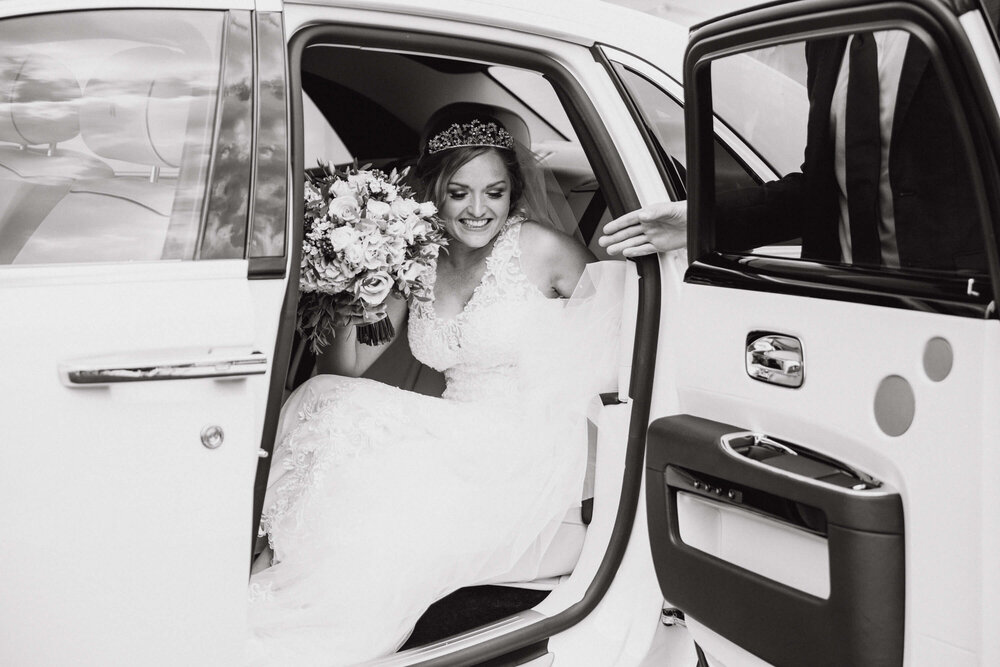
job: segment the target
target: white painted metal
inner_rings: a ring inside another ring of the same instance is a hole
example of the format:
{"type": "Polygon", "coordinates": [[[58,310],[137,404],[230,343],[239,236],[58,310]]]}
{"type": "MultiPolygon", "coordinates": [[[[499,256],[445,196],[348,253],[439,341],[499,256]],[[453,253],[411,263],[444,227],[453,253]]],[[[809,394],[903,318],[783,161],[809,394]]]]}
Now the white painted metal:
{"type": "MultiPolygon", "coordinates": [[[[247,261],[223,260],[0,267],[0,348],[6,351],[0,363],[0,449],[0,502],[9,509],[0,520],[0,590],[4,591],[0,603],[0,665],[236,665],[244,662],[247,575],[252,512],[252,495],[284,280],[247,281],[247,261]],[[238,379],[192,379],[129,383],[74,389],[60,383],[59,365],[108,355],[137,360],[178,350],[256,350],[269,360],[264,373],[238,379]],[[202,443],[201,432],[211,426],[222,428],[223,442],[212,450],[202,443]]],[[[0,17],[55,11],[137,7],[134,1],[33,0],[0,2],[0,17]]],[[[166,8],[253,9],[253,1],[175,0],[156,4],[166,8]]]]}
{"type": "Polygon", "coordinates": [[[906,519],[906,603],[907,665],[929,665],[921,648],[926,642],[944,642],[959,652],[978,652],[981,639],[981,577],[993,564],[981,558],[981,514],[988,492],[980,471],[989,433],[996,433],[997,412],[982,401],[982,390],[995,383],[989,370],[998,359],[984,356],[1000,344],[1000,323],[872,306],[684,284],[678,335],[685,343],[686,354],[677,360],[676,374],[682,412],[738,425],[819,451],[869,473],[901,491],[906,519]],[[796,390],[759,383],[747,377],[739,354],[751,329],[777,331],[798,337],[804,345],[807,382],[796,390]],[[909,431],[895,439],[880,432],[873,413],[873,399],[880,380],[891,373],[909,380],[916,396],[916,417],[909,431]],[[945,382],[933,382],[925,375],[922,362],[924,346],[934,335],[948,339],[955,353],[954,367],[945,382]],[[927,614],[932,609],[949,609],[948,615],[927,614]]]}
{"type": "MultiPolygon", "coordinates": [[[[906,665],[983,665],[1000,661],[1000,639],[992,628],[1000,612],[1000,575],[993,563],[1000,544],[1000,515],[995,475],[1000,459],[995,443],[1000,435],[1000,416],[995,409],[1000,393],[994,369],[1000,367],[1000,323],[847,303],[738,291],[684,284],[678,330],[661,338],[661,348],[683,339],[687,351],[675,368],[681,411],[760,431],[812,448],[871,473],[901,492],[906,520],[906,665]],[[807,382],[800,390],[789,390],[752,381],[724,350],[739,350],[747,332],[759,328],[798,336],[805,346],[807,382]],[[873,415],[874,394],[880,380],[891,373],[908,379],[916,396],[916,418],[908,431],[895,439],[881,432],[873,415]],[[951,374],[941,383],[928,379],[922,364],[924,345],[936,335],[948,339],[956,356],[951,374]]],[[[1000,96],[1000,66],[995,45],[979,12],[969,12],[961,18],[996,103],[1000,96]]],[[[761,661],[690,618],[688,629],[717,665],[730,667],[760,665],[761,661]]]]}
{"type": "MultiPolygon", "coordinates": [[[[469,30],[492,27],[588,46],[598,42],[619,47],[651,62],[679,79],[682,56],[687,40],[687,30],[680,25],[625,8],[594,0],[467,0],[460,2],[453,0],[367,0],[362,4],[366,10],[385,16],[401,16],[406,21],[418,17],[440,18],[449,24],[454,34],[465,34],[464,30],[456,29],[456,23],[466,24],[469,30]]],[[[300,0],[296,3],[285,2],[286,9],[296,4],[345,9],[358,8],[360,3],[350,0],[300,0]]]]}
{"type": "Polygon", "coordinates": [[[154,3],[138,3],[134,0],[1,0],[0,5],[0,17],[61,11],[95,10],[100,9],[153,9],[240,9],[249,10],[254,9],[254,0],[158,0],[154,3]]]}
{"type": "Polygon", "coordinates": [[[87,389],[69,389],[60,383],[57,368],[62,362],[83,357],[191,347],[273,348],[273,340],[256,339],[257,321],[269,315],[255,311],[243,261],[222,262],[166,262],[141,265],[0,268],[0,310],[8,317],[0,332],[0,349],[7,350],[0,385],[3,396],[3,464],[0,468],[0,503],[21,510],[6,512],[0,520],[3,601],[0,605],[0,623],[6,630],[0,653],[2,664],[237,664],[243,651],[246,576],[253,486],[268,373],[232,382],[207,379],[132,383],[87,389]],[[210,451],[199,440],[203,427],[217,424],[226,432],[223,446],[210,451]]]}

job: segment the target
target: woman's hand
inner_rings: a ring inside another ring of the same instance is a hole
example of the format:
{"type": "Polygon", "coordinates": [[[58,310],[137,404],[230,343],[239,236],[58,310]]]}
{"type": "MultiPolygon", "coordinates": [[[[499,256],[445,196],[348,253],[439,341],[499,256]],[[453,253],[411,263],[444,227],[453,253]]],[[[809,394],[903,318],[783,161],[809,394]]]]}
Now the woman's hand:
{"type": "MultiPolygon", "coordinates": [[[[336,328],[334,337],[316,358],[316,366],[318,373],[343,375],[353,377],[359,377],[369,368],[388,347],[390,343],[375,346],[362,344],[357,341],[357,325],[372,324],[359,317],[352,317],[347,326],[336,328]]],[[[396,294],[392,294],[386,301],[386,313],[395,331],[399,333],[407,314],[407,302],[396,294]]]]}
{"type": "Polygon", "coordinates": [[[606,224],[598,241],[599,245],[606,248],[611,255],[621,254],[625,257],[635,257],[682,248],[686,245],[687,208],[686,201],[667,201],[656,203],[628,213],[606,224]]]}

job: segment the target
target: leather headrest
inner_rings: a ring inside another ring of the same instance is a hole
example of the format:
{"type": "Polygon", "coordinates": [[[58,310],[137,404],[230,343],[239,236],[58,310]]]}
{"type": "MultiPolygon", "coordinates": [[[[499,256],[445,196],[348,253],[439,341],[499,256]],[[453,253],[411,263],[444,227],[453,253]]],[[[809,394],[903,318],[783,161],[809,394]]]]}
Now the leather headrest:
{"type": "Polygon", "coordinates": [[[36,145],[62,142],[71,139],[79,134],[78,105],[81,94],[79,83],[69,68],[51,56],[34,53],[19,61],[7,61],[0,68],[0,140],[23,145],[36,145]]]}
{"type": "Polygon", "coordinates": [[[185,141],[192,87],[184,80],[186,71],[182,64],[185,59],[178,53],[166,48],[149,46],[123,50],[109,57],[98,69],[99,74],[90,80],[85,87],[80,113],[80,126],[82,138],[93,152],[107,159],[121,160],[144,165],[175,167],[180,165],[185,141]]]}

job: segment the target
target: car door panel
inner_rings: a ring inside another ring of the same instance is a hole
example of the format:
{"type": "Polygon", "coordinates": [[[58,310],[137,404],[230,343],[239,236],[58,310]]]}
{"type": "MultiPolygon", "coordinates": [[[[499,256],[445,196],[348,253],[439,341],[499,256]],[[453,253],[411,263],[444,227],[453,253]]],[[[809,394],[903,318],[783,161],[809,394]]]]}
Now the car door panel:
{"type": "MultiPolygon", "coordinates": [[[[0,269],[0,308],[7,316],[0,330],[3,431],[0,482],[5,505],[0,556],[3,563],[0,658],[2,664],[236,664],[244,654],[248,544],[252,528],[252,493],[287,277],[285,244],[271,244],[271,262],[282,265],[263,280],[250,280],[245,238],[252,216],[247,205],[254,145],[251,12],[95,8],[50,2],[40,9],[61,11],[2,18],[4,54],[43,51],[60,65],[36,66],[37,84],[20,88],[13,112],[25,118],[47,120],[32,109],[54,106],[69,127],[47,151],[22,146],[51,180],[66,181],[58,226],[35,226],[32,264],[19,263],[11,252],[0,269]],[[149,225],[160,234],[152,256],[133,250],[149,225]],[[100,165],[100,169],[68,173],[52,156],[100,165]],[[123,250],[109,258],[102,252],[109,246],[123,250]]],[[[23,212],[50,221],[52,208],[25,199],[0,222],[17,225],[23,212]]],[[[274,194],[275,208],[284,210],[284,168],[278,184],[258,172],[257,186],[274,194]]],[[[16,155],[9,131],[1,150],[16,155]]],[[[282,234],[283,219],[271,225],[272,235],[282,234]]]]}
{"type": "Polygon", "coordinates": [[[237,605],[245,596],[245,563],[252,479],[259,439],[258,394],[266,392],[265,375],[224,380],[190,379],[69,387],[61,383],[58,365],[113,352],[127,359],[148,359],[146,351],[181,346],[254,348],[253,318],[246,295],[246,262],[234,260],[226,277],[218,266],[202,272],[197,265],[150,266],[89,277],[85,267],[30,270],[44,286],[19,275],[20,288],[0,277],[0,308],[35,326],[7,326],[0,337],[3,349],[20,351],[6,360],[3,384],[5,400],[4,459],[0,480],[8,506],[23,509],[5,514],[3,626],[19,630],[9,635],[0,652],[6,664],[85,664],[84,655],[101,665],[139,661],[146,650],[171,655],[181,662],[225,661],[238,654],[243,630],[237,605]],[[202,443],[203,428],[218,426],[225,436],[214,450],[202,443]],[[179,644],[158,628],[185,629],[188,641],[179,644]],[[45,313],[58,313],[60,325],[54,327],[45,313]],[[27,609],[45,610],[44,618],[23,612],[27,609]],[[193,285],[205,299],[189,298],[193,285]],[[188,610],[185,623],[176,618],[180,609],[188,610]],[[182,316],[169,303],[185,304],[182,316]],[[54,628],[75,628],[67,637],[54,628]]]}
{"type": "MultiPolygon", "coordinates": [[[[994,201],[993,162],[983,128],[997,126],[991,104],[971,104],[972,94],[988,94],[986,85],[969,83],[964,72],[979,72],[972,52],[960,46],[959,20],[939,3],[857,8],[802,2],[758,10],[695,31],[686,70],[689,186],[693,216],[688,249],[691,258],[669,331],[661,330],[661,349],[678,348],[672,369],[659,364],[657,386],[675,391],[678,410],[655,410],[647,444],[647,514],[660,588],[667,602],[688,613],[690,633],[713,665],[880,664],[979,664],[998,650],[992,629],[996,578],[986,556],[995,541],[984,526],[995,526],[993,485],[984,475],[998,427],[993,401],[1000,332],[991,300],[996,266],[962,274],[902,269],[856,269],[843,263],[801,261],[796,248],[719,252],[711,216],[718,173],[708,169],[712,95],[694,62],[717,47],[719,60],[744,50],[756,63],[767,62],[767,45],[812,38],[859,25],[889,29],[893,18],[932,48],[932,63],[961,128],[971,138],[966,154],[984,200],[994,201]],[[765,382],[748,367],[748,344],[762,333],[788,336],[801,342],[801,387],[765,382]],[[798,451],[752,462],[722,443],[728,433],[755,433],[798,451]],[[855,472],[862,487],[834,472],[839,485],[813,479],[812,471],[828,468],[855,472]],[[747,508],[746,489],[769,494],[767,501],[747,508]]],[[[984,248],[995,258],[990,217],[981,206],[984,248]]],[[[964,14],[962,24],[983,26],[977,10],[964,14]]],[[[964,222],[944,215],[941,226],[964,222]]]]}
{"type": "Polygon", "coordinates": [[[653,421],[649,433],[647,467],[647,501],[649,514],[666,512],[666,524],[657,523],[650,537],[660,581],[672,604],[768,661],[777,664],[885,664],[901,661],[903,641],[903,523],[900,496],[881,488],[857,491],[828,479],[844,475],[841,469],[801,451],[793,454],[761,445],[744,428],[681,414],[653,421]],[[812,551],[815,566],[830,565],[828,582],[821,572],[807,573],[799,587],[776,581],[774,572],[753,572],[768,569],[767,562],[755,567],[748,559],[737,565],[740,550],[757,551],[753,558],[763,557],[753,540],[773,540],[781,535],[785,552],[772,554],[784,561],[812,551]],[[741,452],[753,449],[771,454],[766,458],[741,452]],[[787,457],[803,472],[792,472],[787,457]],[[858,616],[867,619],[863,625],[852,622],[858,616]],[[724,604],[729,596],[741,604],[724,604]],[[725,557],[731,549],[736,558],[725,557]]]}
{"type": "MultiPolygon", "coordinates": [[[[978,467],[984,453],[979,443],[986,442],[996,427],[993,416],[977,417],[966,388],[990,385],[985,368],[996,362],[997,328],[994,322],[863,305],[684,284],[682,300],[684,316],[678,336],[687,351],[677,361],[679,412],[733,425],[736,430],[753,431],[801,445],[867,473],[898,492],[906,514],[906,632],[924,635],[930,641],[946,639],[972,648],[979,639],[965,601],[979,597],[976,547],[981,533],[969,514],[989,489],[978,483],[978,467]],[[744,354],[747,332],[763,329],[793,334],[802,342],[805,381],[800,390],[765,384],[747,375],[744,354]],[[879,383],[891,376],[903,378],[912,387],[915,408],[911,427],[902,436],[892,437],[882,431],[875,416],[879,383]],[[945,339],[955,355],[947,378],[935,383],[928,375],[923,361],[930,340],[945,339]],[[931,619],[916,609],[953,608],[948,618],[931,619]],[[732,322],[745,322],[741,332],[732,322]],[[943,561],[956,564],[942,570],[943,561]]],[[[736,604],[737,598],[724,594],[719,602],[736,604]]],[[[673,604],[672,589],[664,588],[664,596],[673,604]]]]}

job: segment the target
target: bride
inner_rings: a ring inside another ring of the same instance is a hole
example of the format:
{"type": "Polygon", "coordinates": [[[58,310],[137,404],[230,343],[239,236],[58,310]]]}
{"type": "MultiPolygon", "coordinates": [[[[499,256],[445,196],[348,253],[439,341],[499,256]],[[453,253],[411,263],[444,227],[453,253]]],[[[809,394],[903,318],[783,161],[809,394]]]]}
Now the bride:
{"type": "MultiPolygon", "coordinates": [[[[414,357],[445,374],[447,385],[442,398],[427,397],[359,377],[384,349],[356,344],[353,329],[340,330],[316,363],[321,373],[296,390],[283,408],[261,523],[269,545],[254,564],[250,585],[250,663],[275,665],[352,664],[394,652],[407,638],[417,620],[431,603],[458,588],[501,579],[516,566],[519,574],[536,567],[566,510],[580,499],[586,456],[584,393],[606,389],[592,373],[579,371],[594,358],[582,342],[580,320],[569,312],[570,297],[593,256],[571,237],[524,217],[525,177],[511,133],[494,117],[466,113],[439,115],[429,129],[415,173],[437,206],[450,241],[435,263],[436,279],[430,301],[394,302],[388,313],[398,331],[408,311],[408,336],[414,357]]],[[[586,332],[613,350],[614,316],[586,332]]]]}

